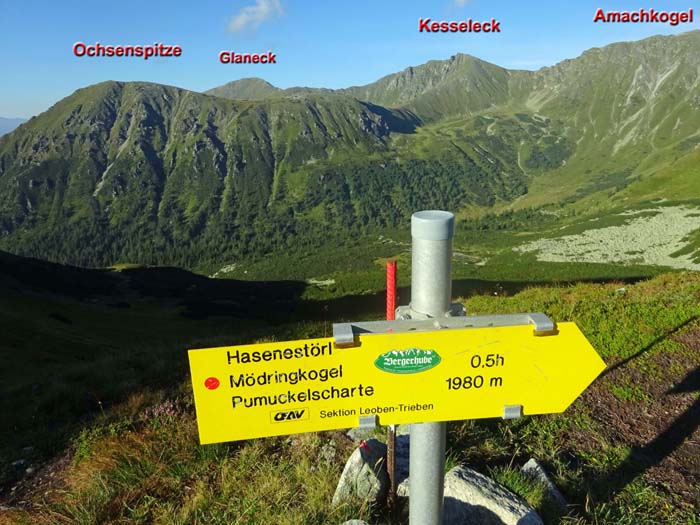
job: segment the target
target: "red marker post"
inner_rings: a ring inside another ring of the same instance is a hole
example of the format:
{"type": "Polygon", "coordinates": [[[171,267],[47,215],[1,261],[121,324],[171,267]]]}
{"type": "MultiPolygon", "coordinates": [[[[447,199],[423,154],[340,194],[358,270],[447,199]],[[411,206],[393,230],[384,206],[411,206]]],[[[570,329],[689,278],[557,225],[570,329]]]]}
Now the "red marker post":
{"type": "Polygon", "coordinates": [[[396,300],[396,273],[397,265],[396,261],[388,261],[386,265],[386,320],[395,320],[396,300]]]}
{"type": "MultiPolygon", "coordinates": [[[[387,469],[389,476],[389,489],[387,498],[387,502],[390,512],[393,512],[396,498],[395,469],[395,425],[389,425],[387,432],[387,469]]],[[[396,290],[397,262],[393,261],[387,261],[386,268],[386,320],[395,320],[396,300],[396,290]]]]}

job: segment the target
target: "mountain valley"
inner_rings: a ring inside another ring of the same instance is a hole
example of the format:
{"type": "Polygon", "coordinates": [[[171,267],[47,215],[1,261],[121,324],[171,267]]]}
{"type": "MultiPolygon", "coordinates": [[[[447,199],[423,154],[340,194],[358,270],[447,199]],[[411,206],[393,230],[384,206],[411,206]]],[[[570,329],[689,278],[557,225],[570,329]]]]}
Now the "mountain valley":
{"type": "Polygon", "coordinates": [[[201,94],[167,86],[138,82],[107,82],[81,89],[0,140],[0,248],[18,254],[88,266],[104,266],[120,262],[177,265],[212,273],[232,261],[256,262],[271,254],[313,250],[344,243],[383,235],[398,239],[412,210],[439,207],[457,212],[467,230],[504,213],[530,217],[515,227],[524,232],[555,214],[559,226],[596,216],[666,201],[694,205],[700,196],[695,159],[700,155],[698,82],[700,31],[674,36],[621,43],[587,51],[582,56],[534,72],[507,70],[464,54],[412,67],[366,86],[335,90],[296,88],[282,90],[257,79],[243,79],[201,94]]]}

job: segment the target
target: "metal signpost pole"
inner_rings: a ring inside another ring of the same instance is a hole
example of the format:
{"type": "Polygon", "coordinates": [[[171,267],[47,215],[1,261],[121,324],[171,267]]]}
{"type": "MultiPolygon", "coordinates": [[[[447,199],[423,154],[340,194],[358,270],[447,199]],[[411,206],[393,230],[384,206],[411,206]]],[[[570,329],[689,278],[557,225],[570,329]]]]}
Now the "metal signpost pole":
{"type": "MultiPolygon", "coordinates": [[[[451,303],[451,274],[452,240],[454,228],[454,214],[443,211],[424,211],[413,214],[411,223],[412,239],[412,282],[410,310],[414,317],[445,317],[449,315],[451,303]]],[[[441,525],[442,511],[445,457],[446,423],[423,423],[411,425],[410,432],[410,451],[409,474],[410,483],[409,506],[409,521],[411,525],[441,525]]]]}

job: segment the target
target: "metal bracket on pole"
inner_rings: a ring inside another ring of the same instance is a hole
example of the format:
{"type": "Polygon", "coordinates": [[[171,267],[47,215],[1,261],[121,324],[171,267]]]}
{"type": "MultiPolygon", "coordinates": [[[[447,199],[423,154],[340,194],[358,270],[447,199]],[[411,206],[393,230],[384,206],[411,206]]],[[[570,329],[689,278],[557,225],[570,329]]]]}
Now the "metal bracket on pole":
{"type": "Polygon", "coordinates": [[[373,415],[371,416],[363,416],[359,417],[359,428],[367,429],[374,428],[378,427],[378,415],[373,415]]]}
{"type": "Polygon", "coordinates": [[[529,319],[529,324],[535,325],[534,336],[541,336],[556,335],[558,332],[556,325],[549,317],[542,313],[529,313],[525,314],[529,319]]]}
{"type": "Polygon", "coordinates": [[[511,419],[517,419],[523,416],[523,405],[505,405],[504,408],[504,412],[503,416],[502,416],[504,420],[511,419]]]}
{"type": "Polygon", "coordinates": [[[351,323],[335,323],[333,326],[333,334],[335,346],[339,348],[343,348],[355,346],[355,334],[351,323]]]}
{"type": "Polygon", "coordinates": [[[363,335],[394,333],[402,333],[412,331],[433,331],[437,329],[458,329],[534,325],[533,335],[538,336],[556,335],[558,333],[556,323],[543,313],[526,313],[520,314],[485,315],[481,316],[464,316],[422,319],[398,319],[394,321],[376,321],[341,323],[333,324],[333,336],[335,340],[335,345],[340,348],[356,346],[356,336],[363,335]]]}

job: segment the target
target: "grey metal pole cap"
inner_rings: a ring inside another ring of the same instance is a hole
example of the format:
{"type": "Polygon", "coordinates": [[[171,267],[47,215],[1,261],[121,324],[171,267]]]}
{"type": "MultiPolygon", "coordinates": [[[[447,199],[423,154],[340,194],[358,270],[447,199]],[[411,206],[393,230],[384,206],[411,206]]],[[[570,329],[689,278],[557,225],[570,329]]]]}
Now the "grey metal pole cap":
{"type": "Polygon", "coordinates": [[[411,219],[411,231],[412,237],[424,240],[434,240],[436,241],[452,239],[454,231],[454,214],[450,212],[437,210],[427,210],[414,213],[411,219]]]}

